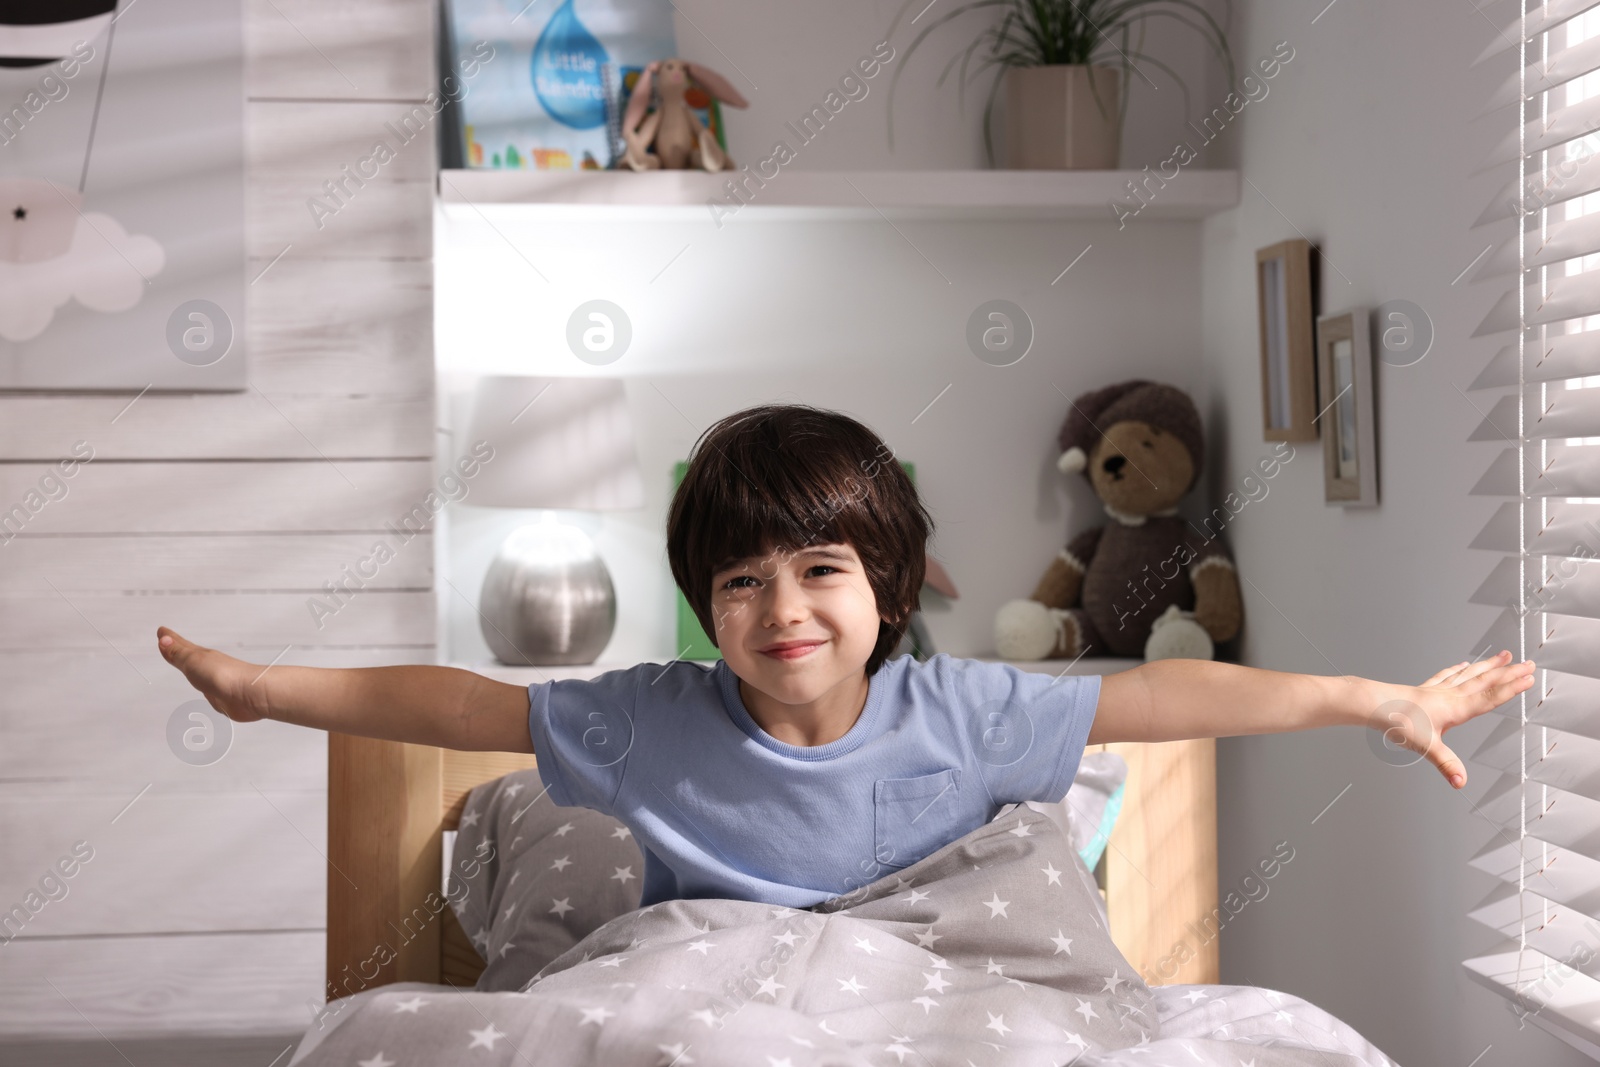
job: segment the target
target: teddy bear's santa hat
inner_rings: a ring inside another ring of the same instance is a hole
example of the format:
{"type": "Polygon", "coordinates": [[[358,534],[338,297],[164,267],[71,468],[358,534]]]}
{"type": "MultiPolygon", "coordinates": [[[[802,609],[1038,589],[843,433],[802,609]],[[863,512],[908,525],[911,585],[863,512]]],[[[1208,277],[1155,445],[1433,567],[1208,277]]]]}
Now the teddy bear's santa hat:
{"type": "Polygon", "coordinates": [[[1102,437],[1102,430],[1124,420],[1137,420],[1177,437],[1190,453],[1194,471],[1189,488],[1198,480],[1204,457],[1204,437],[1199,413],[1187,393],[1175,387],[1143,379],[1135,379],[1111,385],[1082,394],[1077,398],[1060,431],[1058,467],[1063,473],[1083,472],[1088,479],[1088,456],[1102,437]]]}

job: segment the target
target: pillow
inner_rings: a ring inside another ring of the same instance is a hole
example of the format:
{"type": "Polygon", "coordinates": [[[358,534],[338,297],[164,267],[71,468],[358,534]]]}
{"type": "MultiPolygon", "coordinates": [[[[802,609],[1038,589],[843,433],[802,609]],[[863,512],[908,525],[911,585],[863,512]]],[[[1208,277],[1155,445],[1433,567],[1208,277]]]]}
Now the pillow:
{"type": "MultiPolygon", "coordinates": [[[[519,991],[551,961],[610,920],[639,907],[644,856],[627,827],[612,817],[584,807],[560,807],[549,801],[536,768],[528,768],[479,785],[469,793],[447,865],[446,894],[462,926],[487,964],[475,988],[480,991],[519,991]]],[[[1115,752],[1086,753],[1066,797],[1057,804],[1027,803],[1057,822],[1091,873],[1102,855],[1120,807],[1128,766],[1115,752]]]]}
{"type": "Polygon", "coordinates": [[[644,858],[630,831],[612,817],[584,807],[559,807],[548,799],[536,768],[528,768],[480,785],[469,793],[448,865],[447,898],[486,966],[475,987],[478,991],[520,991],[539,970],[607,921],[639,907],[644,858]]]}
{"type": "Polygon", "coordinates": [[[1103,854],[1122,803],[1128,770],[1125,760],[1115,752],[1092,752],[1084,755],[1066,797],[1058,804],[1027,803],[1029,807],[1052,818],[1068,837],[1089,870],[1093,870],[1103,854]]]}

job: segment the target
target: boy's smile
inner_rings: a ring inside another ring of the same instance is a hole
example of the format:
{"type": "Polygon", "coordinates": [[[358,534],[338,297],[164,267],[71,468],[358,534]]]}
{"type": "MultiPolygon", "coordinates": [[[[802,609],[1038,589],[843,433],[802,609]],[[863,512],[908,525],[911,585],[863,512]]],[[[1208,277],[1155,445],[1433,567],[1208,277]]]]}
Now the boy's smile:
{"type": "Polygon", "coordinates": [[[878,640],[880,621],[873,590],[855,548],[847,543],[808,546],[798,551],[783,548],[728,564],[714,572],[711,604],[719,649],[736,677],[746,710],[763,730],[778,740],[798,746],[822,745],[846,734],[863,709],[870,684],[863,671],[878,640]]]}

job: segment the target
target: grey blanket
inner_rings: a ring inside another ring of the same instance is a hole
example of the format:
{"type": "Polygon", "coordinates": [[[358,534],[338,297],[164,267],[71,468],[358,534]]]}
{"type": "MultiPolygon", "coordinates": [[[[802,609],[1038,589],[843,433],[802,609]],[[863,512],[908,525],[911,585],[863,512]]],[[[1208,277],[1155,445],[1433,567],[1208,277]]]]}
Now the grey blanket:
{"type": "Polygon", "coordinates": [[[520,993],[482,993],[413,984],[359,995],[330,1031],[293,1060],[304,1067],[404,1067],[460,1063],[578,1067],[795,1067],[829,1065],[1141,1065],[1246,1064],[1256,1067],[1355,1067],[1389,1062],[1350,1028],[1296,998],[1252,987],[1148,987],[1109,938],[1092,879],[1053,820],[1020,805],[894,875],[804,910],[726,899],[674,900],[630,912],[606,923],[539,971],[520,993]]]}

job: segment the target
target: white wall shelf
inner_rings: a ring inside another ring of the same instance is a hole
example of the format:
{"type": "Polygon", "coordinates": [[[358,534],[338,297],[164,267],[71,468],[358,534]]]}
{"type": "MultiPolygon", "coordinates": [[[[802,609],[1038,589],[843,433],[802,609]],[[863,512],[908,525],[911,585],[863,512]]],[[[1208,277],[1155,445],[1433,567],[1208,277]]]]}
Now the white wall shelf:
{"type": "Polygon", "coordinates": [[[727,183],[742,176],[749,200],[732,214],[720,214],[721,221],[839,218],[1056,218],[1118,221],[1117,203],[1137,210],[1137,221],[1196,219],[1237,206],[1240,196],[1240,176],[1235,170],[1183,170],[1167,181],[1141,171],[1009,171],[1005,170],[781,171],[761,189],[755,179],[734,172],[668,171],[549,171],[450,169],[439,172],[438,191],[450,217],[471,218],[481,212],[532,217],[603,216],[607,218],[714,218],[711,202],[731,208],[727,183]],[[1141,183],[1143,204],[1131,194],[1128,182],[1141,183]]]}

